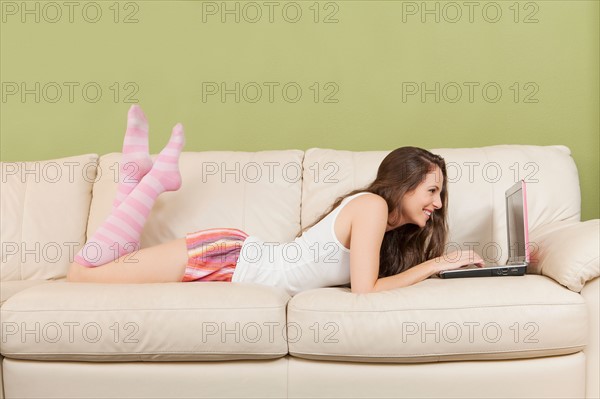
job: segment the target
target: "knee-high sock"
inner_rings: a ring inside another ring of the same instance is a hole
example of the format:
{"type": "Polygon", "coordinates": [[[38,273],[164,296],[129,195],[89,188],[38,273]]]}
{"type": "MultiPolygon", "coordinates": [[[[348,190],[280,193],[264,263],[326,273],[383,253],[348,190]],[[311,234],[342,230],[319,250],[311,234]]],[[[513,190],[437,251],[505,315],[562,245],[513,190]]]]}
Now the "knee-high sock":
{"type": "Polygon", "coordinates": [[[113,261],[124,255],[138,250],[141,232],[158,195],[166,191],[175,191],[181,187],[181,177],[178,166],[179,157],[185,143],[185,139],[182,125],[178,123],[173,129],[169,143],[158,155],[151,169],[134,188],[131,192],[111,213],[103,223],[75,256],[75,262],[88,267],[100,266],[113,261]]]}
{"type": "Polygon", "coordinates": [[[122,153],[119,170],[119,181],[116,195],[113,204],[113,209],[119,206],[121,202],[125,199],[142,178],[152,168],[152,161],[149,154],[148,137],[148,124],[147,119],[140,106],[135,104],[130,107],[128,112],[127,127],[124,139],[122,153]]]}

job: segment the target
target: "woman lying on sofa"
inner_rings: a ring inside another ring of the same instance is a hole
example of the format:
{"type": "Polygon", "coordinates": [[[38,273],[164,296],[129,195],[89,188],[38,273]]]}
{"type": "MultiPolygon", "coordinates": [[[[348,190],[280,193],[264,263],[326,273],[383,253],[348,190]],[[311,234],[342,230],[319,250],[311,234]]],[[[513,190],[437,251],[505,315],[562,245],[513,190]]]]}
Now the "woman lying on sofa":
{"type": "Polygon", "coordinates": [[[134,165],[136,172],[132,179],[120,179],[112,212],[76,255],[67,275],[67,282],[138,283],[216,281],[246,282],[283,287],[291,296],[306,289],[351,284],[352,293],[369,293],[412,285],[444,270],[456,269],[473,263],[482,268],[484,260],[472,250],[443,254],[447,236],[446,207],[448,198],[445,160],[441,157],[416,147],[401,147],[389,153],[380,164],[375,180],[365,188],[352,191],[339,198],[315,222],[298,233],[293,244],[303,252],[292,262],[280,250],[268,251],[259,249],[264,243],[261,239],[234,228],[217,228],[188,233],[185,237],[139,250],[141,231],[158,195],[166,191],[176,191],[182,186],[178,163],[185,141],[182,124],[174,126],[169,142],[153,163],[148,152],[148,123],[140,107],[134,104],[129,111],[121,162],[121,176],[134,165]]]}

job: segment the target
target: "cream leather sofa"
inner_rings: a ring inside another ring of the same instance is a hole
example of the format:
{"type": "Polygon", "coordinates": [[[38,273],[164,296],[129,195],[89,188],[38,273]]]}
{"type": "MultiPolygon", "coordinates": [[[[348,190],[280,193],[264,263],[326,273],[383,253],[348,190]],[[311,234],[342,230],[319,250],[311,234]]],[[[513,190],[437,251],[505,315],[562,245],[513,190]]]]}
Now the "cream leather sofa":
{"type": "MultiPolygon", "coordinates": [[[[67,267],[75,253],[109,213],[116,188],[115,172],[120,153],[90,154],[48,161],[2,164],[1,373],[5,398],[241,397],[274,398],[334,397],[355,398],[392,397],[555,397],[590,398],[599,397],[599,220],[581,222],[578,170],[566,146],[504,145],[469,149],[431,149],[447,159],[449,180],[450,249],[472,247],[491,264],[506,261],[504,190],[520,178],[528,182],[530,241],[536,256],[526,276],[445,280],[433,277],[412,286],[379,293],[353,294],[347,285],[305,291],[291,297],[281,288],[235,283],[98,284],[65,282],[67,267]]],[[[339,195],[370,182],[387,151],[352,152],[313,148],[306,151],[288,150],[258,152],[184,152],[181,157],[182,189],[160,195],[142,235],[142,247],[182,237],[185,233],[212,227],[236,227],[280,246],[293,239],[300,227],[308,224],[339,195]]]]}

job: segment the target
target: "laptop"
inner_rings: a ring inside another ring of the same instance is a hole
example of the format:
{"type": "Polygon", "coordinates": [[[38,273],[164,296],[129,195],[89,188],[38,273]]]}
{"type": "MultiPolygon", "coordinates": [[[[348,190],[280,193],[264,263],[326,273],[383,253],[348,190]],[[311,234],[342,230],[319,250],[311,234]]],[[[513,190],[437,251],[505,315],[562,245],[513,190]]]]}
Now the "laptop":
{"type": "Polygon", "coordinates": [[[508,262],[504,265],[479,267],[474,264],[467,265],[459,269],[443,271],[438,274],[440,278],[486,277],[491,276],[521,276],[525,274],[530,260],[530,253],[528,243],[528,222],[526,192],[525,180],[521,180],[505,191],[505,200],[507,223],[507,234],[509,253],[508,262]]]}

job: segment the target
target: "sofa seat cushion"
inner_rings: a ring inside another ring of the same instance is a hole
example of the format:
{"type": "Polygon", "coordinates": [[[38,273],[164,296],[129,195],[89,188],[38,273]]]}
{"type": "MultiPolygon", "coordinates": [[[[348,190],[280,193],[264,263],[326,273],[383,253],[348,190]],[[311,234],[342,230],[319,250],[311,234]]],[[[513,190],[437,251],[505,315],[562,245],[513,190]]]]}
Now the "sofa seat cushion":
{"type": "Polygon", "coordinates": [[[588,319],[586,305],[582,296],[561,286],[545,276],[526,275],[520,276],[447,279],[430,278],[411,286],[387,291],[365,294],[352,294],[348,288],[326,288],[304,291],[293,297],[288,304],[288,343],[290,355],[309,359],[345,361],[412,363],[421,362],[531,358],[579,352],[584,349],[588,335],[588,319]]]}
{"type": "Polygon", "coordinates": [[[49,280],[16,280],[14,281],[0,281],[0,307],[11,297],[19,292],[29,288],[35,286],[42,284],[51,283],[55,281],[49,280]]]}
{"type": "Polygon", "coordinates": [[[29,288],[10,297],[1,308],[2,332],[0,351],[7,358],[38,360],[111,361],[189,361],[255,359],[269,359],[282,357],[287,354],[286,330],[286,304],[290,298],[283,290],[252,284],[217,282],[142,284],[109,284],[57,282],[29,288]]]}

